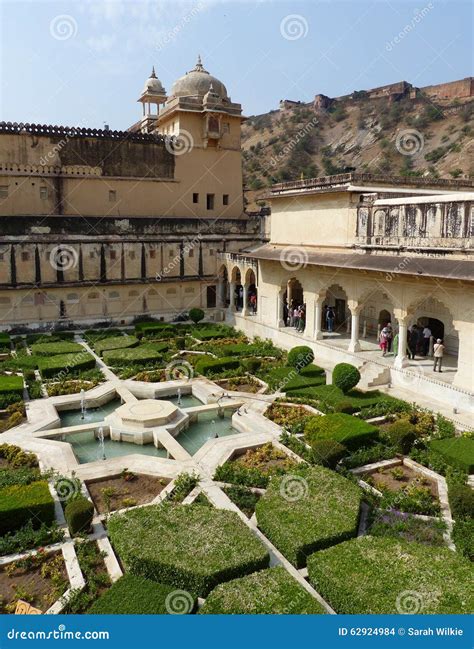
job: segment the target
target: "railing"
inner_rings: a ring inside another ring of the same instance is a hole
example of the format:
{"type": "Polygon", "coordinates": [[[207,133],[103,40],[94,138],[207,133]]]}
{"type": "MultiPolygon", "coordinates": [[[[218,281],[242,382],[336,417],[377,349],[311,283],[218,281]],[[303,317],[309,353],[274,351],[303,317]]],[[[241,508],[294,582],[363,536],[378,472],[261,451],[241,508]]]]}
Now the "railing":
{"type": "Polygon", "coordinates": [[[392,185],[425,187],[430,186],[449,187],[453,188],[474,187],[474,180],[446,179],[422,179],[411,177],[404,177],[385,175],[368,174],[351,172],[329,176],[273,184],[270,191],[273,193],[294,189],[302,189],[324,187],[359,182],[377,182],[392,185]]]}
{"type": "Polygon", "coordinates": [[[0,133],[22,134],[29,133],[36,135],[46,135],[64,137],[91,137],[104,139],[123,140],[154,143],[165,143],[165,136],[138,132],[88,128],[38,124],[3,122],[0,122],[0,133]]]}

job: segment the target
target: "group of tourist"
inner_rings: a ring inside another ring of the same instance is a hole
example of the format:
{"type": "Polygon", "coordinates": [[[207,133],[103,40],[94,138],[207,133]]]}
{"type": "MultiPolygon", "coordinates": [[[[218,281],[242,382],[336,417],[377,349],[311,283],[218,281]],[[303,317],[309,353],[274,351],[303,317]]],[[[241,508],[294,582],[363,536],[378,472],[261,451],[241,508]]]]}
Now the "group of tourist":
{"type": "MultiPolygon", "coordinates": [[[[432,337],[432,332],[428,325],[422,326],[414,324],[408,328],[407,335],[407,355],[410,360],[414,360],[417,355],[424,357],[428,356],[430,352],[430,341],[432,337]]],[[[379,338],[379,345],[382,351],[382,356],[385,356],[392,351],[392,348],[398,349],[398,334],[394,336],[394,332],[391,323],[387,322],[381,330],[379,338]]],[[[442,372],[442,360],[445,348],[442,339],[438,338],[433,346],[433,356],[434,360],[433,371],[442,372]]]]}
{"type": "Polygon", "coordinates": [[[306,322],[306,305],[304,304],[299,305],[293,301],[289,307],[285,301],[284,308],[284,321],[286,326],[295,328],[298,333],[303,333],[305,328],[306,322]]]}
{"type": "MultiPolygon", "coordinates": [[[[240,311],[243,309],[244,299],[244,291],[242,286],[238,286],[240,287],[236,287],[235,294],[235,302],[237,310],[240,311]]],[[[248,296],[248,302],[247,306],[254,315],[257,310],[257,294],[255,290],[250,290],[248,296]]]]}

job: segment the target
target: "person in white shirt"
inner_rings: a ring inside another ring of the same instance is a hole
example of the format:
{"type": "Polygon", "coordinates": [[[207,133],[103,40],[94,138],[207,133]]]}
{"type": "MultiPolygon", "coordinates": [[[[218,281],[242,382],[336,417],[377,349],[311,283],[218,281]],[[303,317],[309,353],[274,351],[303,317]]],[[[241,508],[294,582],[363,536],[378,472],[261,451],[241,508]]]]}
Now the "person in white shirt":
{"type": "Polygon", "coordinates": [[[432,335],[432,333],[429,327],[425,326],[423,330],[423,352],[424,356],[427,356],[429,351],[429,347],[430,339],[432,335]]]}
{"type": "Polygon", "coordinates": [[[438,370],[441,374],[442,370],[441,368],[442,366],[442,361],[444,353],[444,346],[441,339],[437,339],[436,343],[435,343],[433,348],[434,356],[434,362],[433,371],[436,371],[437,367],[439,368],[438,370]]]}

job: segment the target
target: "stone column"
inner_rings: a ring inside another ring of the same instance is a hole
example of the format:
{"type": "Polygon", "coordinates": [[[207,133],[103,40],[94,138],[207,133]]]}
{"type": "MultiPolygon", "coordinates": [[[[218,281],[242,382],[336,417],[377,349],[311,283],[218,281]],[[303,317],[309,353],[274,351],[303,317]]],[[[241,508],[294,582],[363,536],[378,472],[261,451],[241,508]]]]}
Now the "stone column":
{"type": "Polygon", "coordinates": [[[458,349],[457,366],[457,370],[453,380],[453,385],[472,393],[472,368],[474,364],[474,324],[464,321],[454,321],[453,325],[458,334],[459,345],[458,349]]]}
{"type": "Polygon", "coordinates": [[[243,287],[243,303],[242,310],[241,312],[243,316],[248,316],[249,312],[248,300],[249,298],[249,284],[244,284],[243,287]]]}
{"type": "Polygon", "coordinates": [[[321,326],[322,318],[322,307],[324,298],[318,298],[315,303],[314,314],[315,321],[314,322],[314,339],[317,340],[323,339],[322,324],[321,326]]]}
{"type": "Polygon", "coordinates": [[[359,352],[361,349],[359,341],[359,325],[360,313],[362,306],[355,302],[349,302],[349,308],[351,312],[351,338],[348,349],[349,352],[359,352]]]}
{"type": "Polygon", "coordinates": [[[219,279],[217,284],[216,293],[216,304],[217,308],[221,308],[225,307],[224,291],[225,285],[223,280],[219,279]]]}
{"type": "Polygon", "coordinates": [[[287,324],[284,321],[284,301],[285,289],[280,289],[277,295],[277,306],[276,323],[277,327],[283,327],[287,324]]]}
{"type": "Polygon", "coordinates": [[[236,294],[235,296],[236,283],[234,282],[230,282],[229,286],[230,290],[230,296],[229,294],[230,299],[229,310],[231,311],[235,311],[236,309],[236,294]]]}
{"type": "Polygon", "coordinates": [[[407,343],[408,317],[408,313],[397,310],[394,310],[394,315],[397,321],[399,330],[398,331],[398,346],[397,355],[394,362],[394,367],[397,369],[401,369],[409,363],[406,355],[407,343]]]}
{"type": "Polygon", "coordinates": [[[305,315],[305,324],[304,335],[311,338],[313,337],[315,322],[315,298],[314,294],[310,293],[305,295],[306,312],[305,315]]]}

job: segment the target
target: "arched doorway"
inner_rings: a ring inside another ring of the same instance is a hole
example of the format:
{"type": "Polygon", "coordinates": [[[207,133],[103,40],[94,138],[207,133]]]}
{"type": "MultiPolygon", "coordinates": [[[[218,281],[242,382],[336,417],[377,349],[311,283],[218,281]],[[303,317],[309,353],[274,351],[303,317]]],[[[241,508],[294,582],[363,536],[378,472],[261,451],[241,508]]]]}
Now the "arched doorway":
{"type": "Polygon", "coordinates": [[[301,321],[297,314],[304,305],[304,290],[302,284],[295,278],[290,278],[287,283],[286,290],[283,297],[283,319],[286,327],[287,326],[295,327],[300,330],[301,321]]]}
{"type": "Polygon", "coordinates": [[[325,330],[329,333],[337,332],[341,333],[346,331],[348,322],[350,322],[350,313],[347,306],[347,295],[344,289],[339,285],[333,284],[326,291],[326,297],[323,303],[322,314],[322,320],[321,325],[323,330],[325,330]]]}
{"type": "Polygon", "coordinates": [[[258,297],[257,293],[256,278],[254,271],[251,269],[247,269],[245,276],[245,285],[244,298],[246,301],[245,307],[245,311],[251,314],[256,314],[257,312],[258,297]]]}
{"type": "Polygon", "coordinates": [[[243,307],[243,289],[241,273],[240,269],[236,265],[231,272],[230,289],[234,293],[229,295],[230,304],[231,308],[234,307],[236,311],[241,311],[243,307]]]}

